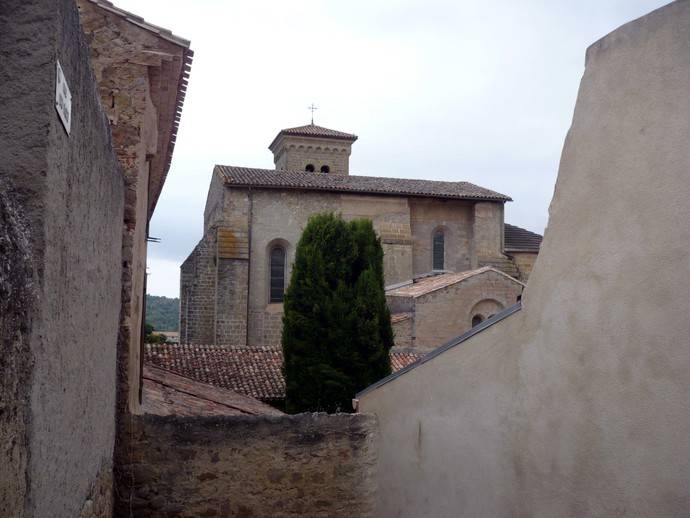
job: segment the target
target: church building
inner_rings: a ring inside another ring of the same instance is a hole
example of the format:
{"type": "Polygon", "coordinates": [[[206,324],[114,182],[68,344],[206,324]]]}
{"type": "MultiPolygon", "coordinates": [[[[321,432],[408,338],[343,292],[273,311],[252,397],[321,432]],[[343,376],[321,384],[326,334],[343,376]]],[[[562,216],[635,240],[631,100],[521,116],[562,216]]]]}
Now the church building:
{"type": "Polygon", "coordinates": [[[269,146],[274,156],[275,170],[218,165],[214,168],[205,208],[203,237],[181,267],[180,342],[190,344],[237,346],[278,346],[281,340],[283,295],[289,281],[295,248],[310,215],[334,211],[347,219],[370,218],[382,241],[387,298],[392,311],[397,346],[426,349],[433,348],[516,302],[537,256],[541,236],[504,223],[504,204],[512,199],[505,195],[470,183],[350,175],[348,159],[357,136],[312,124],[281,130],[269,146]]]}

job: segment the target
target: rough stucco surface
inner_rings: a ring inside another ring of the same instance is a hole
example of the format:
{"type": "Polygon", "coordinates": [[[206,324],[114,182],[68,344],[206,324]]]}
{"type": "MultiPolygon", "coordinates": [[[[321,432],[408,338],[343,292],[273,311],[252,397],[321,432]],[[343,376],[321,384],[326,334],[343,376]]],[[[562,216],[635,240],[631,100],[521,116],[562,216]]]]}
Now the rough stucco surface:
{"type": "MultiPolygon", "coordinates": [[[[26,493],[4,516],[91,516],[89,508],[107,517],[110,509],[110,485],[115,424],[115,351],[119,310],[121,225],[123,206],[123,181],[110,141],[110,134],[90,70],[88,49],[81,32],[76,6],[71,0],[25,2],[6,0],[0,5],[0,38],[2,57],[0,99],[0,181],[7,197],[32,231],[27,237],[35,297],[27,307],[14,343],[20,394],[26,394],[25,439],[20,455],[27,460],[22,475],[26,493]],[[65,132],[54,109],[56,58],[60,61],[72,94],[72,124],[70,137],[65,132]]],[[[3,336],[3,354],[8,345],[3,336]]]]}
{"type": "Polygon", "coordinates": [[[686,370],[690,359],[688,306],[690,250],[690,127],[687,116],[690,111],[690,1],[673,3],[619,29],[590,47],[572,126],[566,140],[545,240],[523,297],[523,309],[419,367],[361,397],[360,410],[377,414],[380,425],[378,480],[380,491],[378,516],[687,516],[690,505],[690,378],[686,370]]]}
{"type": "Polygon", "coordinates": [[[28,413],[28,382],[31,366],[31,359],[27,341],[30,322],[29,309],[32,303],[33,285],[29,247],[29,233],[19,209],[7,195],[8,185],[0,177],[0,446],[0,516],[20,516],[26,489],[25,471],[28,455],[26,421],[28,413]]]}
{"type": "Polygon", "coordinates": [[[349,414],[301,414],[292,416],[213,417],[135,416],[132,436],[130,464],[123,466],[133,483],[131,493],[123,496],[117,503],[116,515],[144,517],[180,516],[189,517],[207,516],[244,517],[350,517],[371,516],[376,492],[373,475],[376,423],[372,416],[349,414]]]}

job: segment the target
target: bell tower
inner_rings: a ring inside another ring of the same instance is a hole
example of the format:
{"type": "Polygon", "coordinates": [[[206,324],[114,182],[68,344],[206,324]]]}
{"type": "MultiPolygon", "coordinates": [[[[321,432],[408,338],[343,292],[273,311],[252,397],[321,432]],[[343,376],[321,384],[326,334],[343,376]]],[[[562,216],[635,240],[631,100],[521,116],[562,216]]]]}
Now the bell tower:
{"type": "Polygon", "coordinates": [[[312,172],[318,174],[349,175],[349,158],[351,151],[351,145],[359,138],[355,135],[318,126],[313,124],[281,130],[269,146],[274,155],[275,168],[280,171],[299,172],[312,172]]]}

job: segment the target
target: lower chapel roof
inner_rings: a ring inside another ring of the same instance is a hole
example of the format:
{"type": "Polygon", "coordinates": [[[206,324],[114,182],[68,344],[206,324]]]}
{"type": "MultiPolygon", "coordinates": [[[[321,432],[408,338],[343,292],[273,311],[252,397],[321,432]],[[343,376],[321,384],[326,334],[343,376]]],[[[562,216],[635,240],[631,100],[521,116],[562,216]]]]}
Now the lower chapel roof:
{"type": "Polygon", "coordinates": [[[518,284],[522,284],[520,281],[492,267],[487,266],[478,269],[465,271],[456,273],[447,273],[425,277],[415,281],[386,291],[386,296],[405,297],[416,298],[461,282],[479,275],[489,272],[493,272],[498,275],[502,276],[518,284]]]}
{"type": "MultiPolygon", "coordinates": [[[[247,347],[204,345],[160,344],[146,344],[144,353],[146,366],[167,370],[190,379],[239,393],[257,399],[267,401],[281,400],[285,398],[285,385],[281,370],[283,361],[282,349],[278,347],[247,347]]],[[[423,354],[413,352],[392,350],[391,355],[391,364],[393,372],[397,372],[421,358],[423,354]]]]}
{"type": "Polygon", "coordinates": [[[305,190],[411,196],[505,202],[512,201],[510,197],[468,182],[456,182],[346,175],[334,175],[295,171],[285,171],[217,165],[215,170],[219,172],[225,184],[231,186],[305,190]]]}

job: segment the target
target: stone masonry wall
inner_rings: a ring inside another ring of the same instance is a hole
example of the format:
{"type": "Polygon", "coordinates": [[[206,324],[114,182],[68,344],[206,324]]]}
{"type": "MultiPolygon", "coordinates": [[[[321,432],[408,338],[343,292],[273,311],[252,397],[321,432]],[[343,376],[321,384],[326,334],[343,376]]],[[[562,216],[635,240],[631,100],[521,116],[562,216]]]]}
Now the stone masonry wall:
{"type": "Polygon", "coordinates": [[[291,416],[213,417],[136,416],[130,447],[131,463],[124,467],[133,483],[130,494],[123,494],[116,504],[116,514],[137,517],[192,516],[263,517],[372,517],[376,491],[373,469],[375,461],[376,420],[373,416],[362,414],[300,414],[291,416]]]}
{"type": "MultiPolygon", "coordinates": [[[[474,204],[473,219],[473,236],[474,256],[478,260],[496,257],[502,257],[504,224],[504,207],[502,203],[481,202],[474,204]]],[[[473,267],[478,265],[473,263],[473,267]]]]}
{"type": "Polygon", "coordinates": [[[213,344],[215,335],[214,327],[216,296],[216,233],[212,231],[205,235],[181,266],[180,289],[180,339],[181,343],[200,344],[213,344]]]}
{"type": "Polygon", "coordinates": [[[328,174],[349,175],[349,158],[351,151],[351,143],[336,141],[332,139],[320,139],[286,136],[282,139],[283,145],[273,159],[277,170],[304,171],[307,164],[312,164],[315,168],[315,173],[320,174],[321,165],[326,165],[331,169],[328,174]]]}
{"type": "Polygon", "coordinates": [[[215,311],[215,345],[246,345],[247,329],[247,305],[248,289],[247,291],[249,261],[241,259],[222,259],[218,258],[217,264],[216,304],[215,311]]]}
{"type": "Polygon", "coordinates": [[[409,202],[410,208],[410,224],[413,242],[413,275],[419,275],[430,272],[432,268],[432,241],[434,231],[439,228],[443,229],[445,237],[445,254],[444,269],[457,272],[471,269],[473,260],[472,229],[472,203],[467,201],[451,200],[419,199],[410,198],[409,202]]]}
{"type": "Polygon", "coordinates": [[[26,490],[25,470],[28,458],[26,421],[28,416],[29,379],[31,368],[31,357],[28,345],[28,332],[30,325],[30,308],[33,303],[33,282],[29,244],[29,231],[20,208],[7,196],[8,186],[0,177],[0,444],[4,445],[0,452],[0,516],[20,515],[26,490]]]}
{"type": "Polygon", "coordinates": [[[515,264],[519,273],[519,279],[523,282],[527,282],[531,273],[537,258],[538,254],[531,252],[509,252],[508,254],[515,264]]]}
{"type": "MultiPolygon", "coordinates": [[[[472,318],[475,312],[490,310],[491,315],[516,303],[518,296],[522,293],[523,285],[503,274],[492,271],[488,271],[465,280],[447,288],[441,289],[415,299],[414,310],[413,347],[434,348],[472,328],[472,318]]],[[[481,314],[485,319],[490,314],[481,314]]]]}
{"type": "Polygon", "coordinates": [[[11,309],[2,309],[1,326],[11,341],[2,343],[2,371],[11,368],[14,372],[2,382],[15,400],[9,400],[8,419],[21,419],[6,427],[7,421],[0,420],[4,470],[6,461],[14,473],[0,476],[0,494],[13,493],[11,500],[2,500],[1,516],[78,516],[90,500],[102,517],[110,515],[110,484],[115,433],[116,349],[120,308],[122,224],[124,199],[122,172],[111,144],[110,128],[102,109],[89,61],[89,49],[81,29],[74,0],[3,0],[0,4],[0,185],[5,201],[3,232],[10,232],[10,239],[0,245],[4,274],[13,271],[11,309]],[[66,133],[55,109],[56,71],[58,60],[72,95],[71,132],[66,133]],[[18,283],[28,270],[32,271],[31,299],[18,283]],[[26,239],[27,257],[21,255],[21,239],[26,239]],[[30,233],[20,232],[21,224],[31,229],[30,233]]]}

